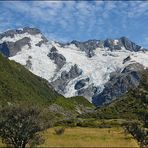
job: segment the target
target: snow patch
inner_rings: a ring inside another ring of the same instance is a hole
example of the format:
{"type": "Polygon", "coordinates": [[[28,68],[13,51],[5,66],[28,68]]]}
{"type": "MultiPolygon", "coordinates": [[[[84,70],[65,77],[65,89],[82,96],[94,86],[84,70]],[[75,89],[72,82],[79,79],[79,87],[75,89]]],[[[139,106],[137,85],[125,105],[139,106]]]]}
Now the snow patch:
{"type": "Polygon", "coordinates": [[[114,45],[118,45],[118,42],[120,41],[117,40],[112,41],[114,42],[114,45]]]}
{"type": "Polygon", "coordinates": [[[144,66],[148,67],[148,53],[138,52],[133,52],[129,51],[124,48],[123,48],[120,50],[113,51],[113,52],[108,50],[107,48],[97,48],[95,51],[95,56],[94,56],[91,58],[86,57],[85,52],[82,51],[74,45],[72,44],[68,46],[65,46],[64,48],[60,46],[56,43],[51,43],[57,48],[58,52],[58,53],[62,54],[66,59],[67,63],[65,66],[69,64],[71,65],[77,64],[79,68],[83,70],[83,71],[82,75],[70,81],[67,86],[66,89],[65,97],[71,97],[76,95],[76,91],[74,88],[75,85],[77,81],[81,78],[89,77],[90,79],[89,83],[92,84],[94,84],[94,86],[99,86],[102,90],[103,88],[105,83],[109,80],[110,76],[110,73],[113,72],[117,71],[118,72],[125,68],[128,64],[133,63],[132,60],[139,63],[144,65],[144,66]],[[123,60],[128,56],[132,56],[132,59],[130,62],[123,64],[123,60]]]}
{"type": "Polygon", "coordinates": [[[37,35],[31,36],[29,35],[31,39],[31,48],[26,48],[26,46],[24,46],[20,52],[18,52],[15,56],[8,58],[11,60],[13,60],[23,65],[26,65],[26,61],[27,61],[29,56],[33,57],[30,59],[32,66],[31,70],[30,68],[29,70],[34,73],[34,74],[46,79],[47,80],[50,82],[54,74],[56,69],[56,65],[52,62],[48,56],[47,56],[50,50],[51,46],[52,45],[47,45],[49,46],[42,44],[42,46],[40,47],[36,46],[35,44],[39,42],[41,39],[41,35],[37,35]]]}

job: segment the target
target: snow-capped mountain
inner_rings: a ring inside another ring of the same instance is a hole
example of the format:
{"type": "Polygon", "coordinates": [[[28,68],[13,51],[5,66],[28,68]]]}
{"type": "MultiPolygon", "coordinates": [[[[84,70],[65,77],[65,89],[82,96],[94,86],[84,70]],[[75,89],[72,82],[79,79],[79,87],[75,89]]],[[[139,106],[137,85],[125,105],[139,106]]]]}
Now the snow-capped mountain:
{"type": "Polygon", "coordinates": [[[148,67],[148,51],[142,47],[134,43],[125,37],[122,37],[118,39],[106,39],[105,41],[97,40],[90,40],[83,42],[73,41],[65,44],[53,41],[48,41],[42,33],[38,29],[26,27],[18,30],[10,30],[1,34],[0,35],[0,52],[11,60],[13,60],[23,65],[33,73],[49,81],[49,82],[54,88],[58,92],[66,97],[70,97],[79,95],[83,96],[96,105],[101,105],[109,102],[126,92],[128,88],[134,86],[138,86],[140,78],[138,71],[148,67]]]}

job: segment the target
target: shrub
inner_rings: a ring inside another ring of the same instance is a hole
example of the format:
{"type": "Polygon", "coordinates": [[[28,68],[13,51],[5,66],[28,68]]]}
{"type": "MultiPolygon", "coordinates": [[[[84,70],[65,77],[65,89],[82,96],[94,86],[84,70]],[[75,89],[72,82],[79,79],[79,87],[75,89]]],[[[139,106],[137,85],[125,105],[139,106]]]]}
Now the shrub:
{"type": "MultiPolygon", "coordinates": [[[[35,139],[36,142],[40,142],[41,135],[38,135],[38,132],[44,130],[46,126],[44,120],[45,122],[44,118],[41,117],[40,112],[41,112],[40,109],[35,106],[30,107],[22,106],[23,105],[19,106],[15,105],[16,106],[8,106],[2,109],[0,109],[0,136],[3,142],[14,147],[25,148],[27,144],[31,141],[35,139]]],[[[44,142],[43,139],[42,141],[44,142]]]]}
{"type": "Polygon", "coordinates": [[[61,135],[64,134],[65,130],[66,129],[62,127],[59,127],[54,129],[55,131],[56,136],[57,135],[61,135]]]}

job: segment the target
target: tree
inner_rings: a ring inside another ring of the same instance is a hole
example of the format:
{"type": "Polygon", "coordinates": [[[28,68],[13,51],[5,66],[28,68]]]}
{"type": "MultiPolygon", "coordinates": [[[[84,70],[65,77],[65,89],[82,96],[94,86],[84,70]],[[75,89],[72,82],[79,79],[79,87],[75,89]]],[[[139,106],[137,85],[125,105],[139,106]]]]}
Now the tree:
{"type": "Polygon", "coordinates": [[[146,147],[148,147],[148,132],[142,125],[137,122],[129,122],[128,124],[128,122],[124,124],[125,129],[125,133],[127,133],[127,130],[136,140],[137,138],[137,140],[140,144],[140,146],[141,148],[146,147]]]}
{"type": "Polygon", "coordinates": [[[28,143],[35,138],[40,136],[39,135],[38,132],[42,130],[46,127],[44,123],[46,123],[42,117],[40,116],[41,114],[40,110],[36,107],[27,107],[20,105],[22,106],[14,106],[10,105],[0,110],[0,137],[1,137],[3,142],[10,145],[14,146],[16,148],[20,147],[21,148],[25,148],[26,144],[28,143]]]}

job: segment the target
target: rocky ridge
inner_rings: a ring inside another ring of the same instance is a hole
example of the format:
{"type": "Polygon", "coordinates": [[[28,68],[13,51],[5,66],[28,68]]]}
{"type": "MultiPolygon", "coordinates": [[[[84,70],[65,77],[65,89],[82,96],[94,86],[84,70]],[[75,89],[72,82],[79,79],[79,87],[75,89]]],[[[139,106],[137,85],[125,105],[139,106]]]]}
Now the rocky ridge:
{"type": "Polygon", "coordinates": [[[122,37],[118,39],[107,39],[103,41],[99,40],[89,40],[84,42],[74,41],[67,43],[61,43],[53,41],[48,41],[46,37],[43,35],[39,29],[26,27],[25,28],[16,30],[10,30],[0,34],[0,52],[11,60],[14,60],[19,63],[23,65],[32,72],[37,75],[48,80],[55,90],[66,97],[78,96],[82,96],[86,97],[89,101],[93,103],[97,106],[102,105],[108,103],[122,95],[128,91],[129,87],[137,87],[139,83],[140,79],[139,71],[148,67],[148,54],[147,50],[131,41],[127,37],[122,37]]]}

